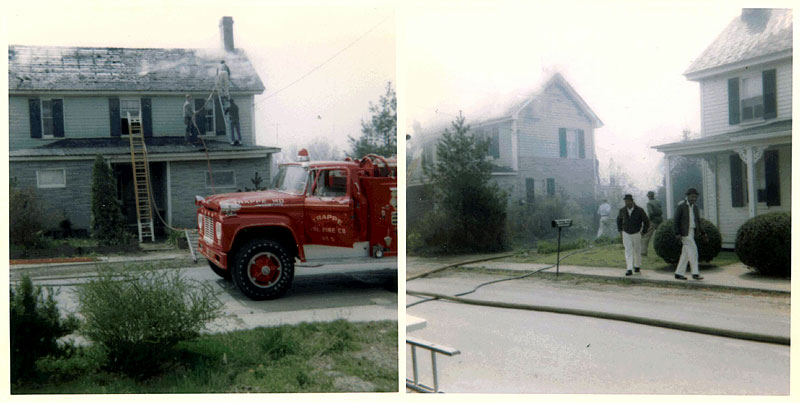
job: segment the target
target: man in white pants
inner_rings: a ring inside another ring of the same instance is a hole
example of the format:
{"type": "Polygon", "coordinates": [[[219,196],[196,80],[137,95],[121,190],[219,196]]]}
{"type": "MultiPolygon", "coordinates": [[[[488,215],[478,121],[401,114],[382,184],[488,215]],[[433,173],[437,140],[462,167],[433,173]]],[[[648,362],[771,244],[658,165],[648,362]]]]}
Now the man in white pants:
{"type": "Polygon", "coordinates": [[[698,256],[697,246],[695,240],[697,234],[707,239],[707,234],[704,233],[700,224],[699,209],[696,204],[699,194],[695,188],[689,188],[686,193],[686,199],[677,205],[674,221],[674,227],[677,239],[681,240],[682,246],[682,252],[675,273],[675,278],[681,280],[688,280],[685,276],[687,263],[691,266],[692,277],[695,281],[704,279],[699,273],[698,256]]]}
{"type": "Polygon", "coordinates": [[[624,197],[625,207],[621,208],[617,217],[617,226],[618,230],[621,234],[625,250],[625,254],[627,269],[625,275],[630,277],[634,272],[639,273],[641,266],[641,255],[642,233],[646,233],[649,228],[650,224],[649,218],[642,208],[638,206],[634,203],[632,195],[626,194],[624,197]]]}

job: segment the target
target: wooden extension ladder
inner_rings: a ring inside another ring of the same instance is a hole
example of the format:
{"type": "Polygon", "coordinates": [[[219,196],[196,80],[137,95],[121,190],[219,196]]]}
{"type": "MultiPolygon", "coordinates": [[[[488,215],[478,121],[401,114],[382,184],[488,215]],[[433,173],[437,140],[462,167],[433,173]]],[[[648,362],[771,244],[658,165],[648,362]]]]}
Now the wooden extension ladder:
{"type": "MultiPolygon", "coordinates": [[[[216,91],[217,98],[222,111],[222,115],[225,125],[226,136],[229,137],[225,140],[232,141],[232,126],[231,128],[229,117],[225,110],[229,106],[224,103],[219,92],[220,91],[216,91]]],[[[230,102],[230,99],[227,100],[230,102]]]]}
{"type": "Polygon", "coordinates": [[[136,206],[139,241],[140,243],[149,237],[152,242],[155,242],[154,233],[154,227],[151,204],[151,191],[149,177],[149,166],[146,146],[143,133],[141,115],[137,115],[133,118],[128,112],[127,117],[129,124],[129,135],[132,167],[133,171],[134,190],[136,206]]]}

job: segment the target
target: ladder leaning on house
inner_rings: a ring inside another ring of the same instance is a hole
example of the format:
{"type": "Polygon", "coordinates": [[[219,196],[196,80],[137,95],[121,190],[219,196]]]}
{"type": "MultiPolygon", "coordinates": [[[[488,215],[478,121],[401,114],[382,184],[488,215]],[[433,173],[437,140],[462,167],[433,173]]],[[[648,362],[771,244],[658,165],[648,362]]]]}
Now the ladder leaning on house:
{"type": "Polygon", "coordinates": [[[222,111],[222,116],[225,124],[225,128],[226,134],[229,138],[229,140],[232,140],[232,128],[231,128],[228,114],[226,113],[226,109],[228,108],[230,100],[228,98],[227,102],[223,102],[223,100],[218,90],[215,90],[220,107],[222,111]]]}
{"type": "Polygon", "coordinates": [[[154,228],[151,204],[151,191],[149,177],[149,166],[146,146],[143,133],[141,115],[133,117],[128,112],[127,117],[129,124],[129,136],[133,174],[134,190],[136,206],[139,242],[143,242],[148,237],[155,243],[154,232],[154,228]]]}

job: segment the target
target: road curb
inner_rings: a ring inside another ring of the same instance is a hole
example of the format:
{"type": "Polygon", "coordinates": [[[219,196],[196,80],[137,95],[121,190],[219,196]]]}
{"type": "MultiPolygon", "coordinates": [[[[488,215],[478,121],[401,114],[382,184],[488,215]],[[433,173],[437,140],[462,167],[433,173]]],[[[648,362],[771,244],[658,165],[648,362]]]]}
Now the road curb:
{"type": "Polygon", "coordinates": [[[536,311],[563,314],[621,321],[645,325],[717,336],[752,341],[790,346],[790,338],[781,336],[769,335],[703,326],[635,316],[605,312],[559,307],[489,301],[464,298],[435,293],[407,290],[405,293],[416,296],[424,296],[438,299],[467,304],[500,308],[536,311]]]}
{"type": "Polygon", "coordinates": [[[28,274],[37,279],[52,277],[54,271],[61,275],[72,272],[86,272],[100,266],[109,267],[122,267],[133,264],[160,264],[180,266],[181,265],[193,265],[201,263],[194,263],[193,258],[188,257],[171,257],[140,259],[113,261],[103,261],[72,263],[44,264],[19,265],[9,266],[9,274],[12,279],[23,274],[28,274]]]}

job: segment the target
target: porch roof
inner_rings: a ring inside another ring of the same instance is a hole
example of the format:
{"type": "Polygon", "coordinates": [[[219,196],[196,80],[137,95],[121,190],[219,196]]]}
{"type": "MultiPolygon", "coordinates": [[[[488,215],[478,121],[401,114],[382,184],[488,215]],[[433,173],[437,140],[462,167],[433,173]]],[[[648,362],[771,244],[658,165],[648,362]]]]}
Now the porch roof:
{"type": "MultiPolygon", "coordinates": [[[[11,151],[8,156],[12,159],[16,158],[57,157],[79,157],[94,156],[98,154],[105,156],[130,156],[130,147],[129,138],[109,137],[107,138],[69,138],[56,141],[38,147],[11,151]]],[[[145,138],[148,155],[155,157],[166,154],[188,154],[205,155],[204,151],[207,149],[209,153],[225,152],[233,155],[242,154],[243,158],[254,153],[269,154],[279,152],[280,148],[272,147],[243,145],[239,146],[230,145],[227,141],[212,139],[204,139],[206,149],[200,145],[187,144],[183,136],[159,136],[145,138]]]]}
{"type": "Polygon", "coordinates": [[[675,142],[651,147],[667,155],[681,155],[704,154],[734,150],[750,144],[791,144],[792,120],[788,119],[716,135],[687,141],[675,142]]]}

